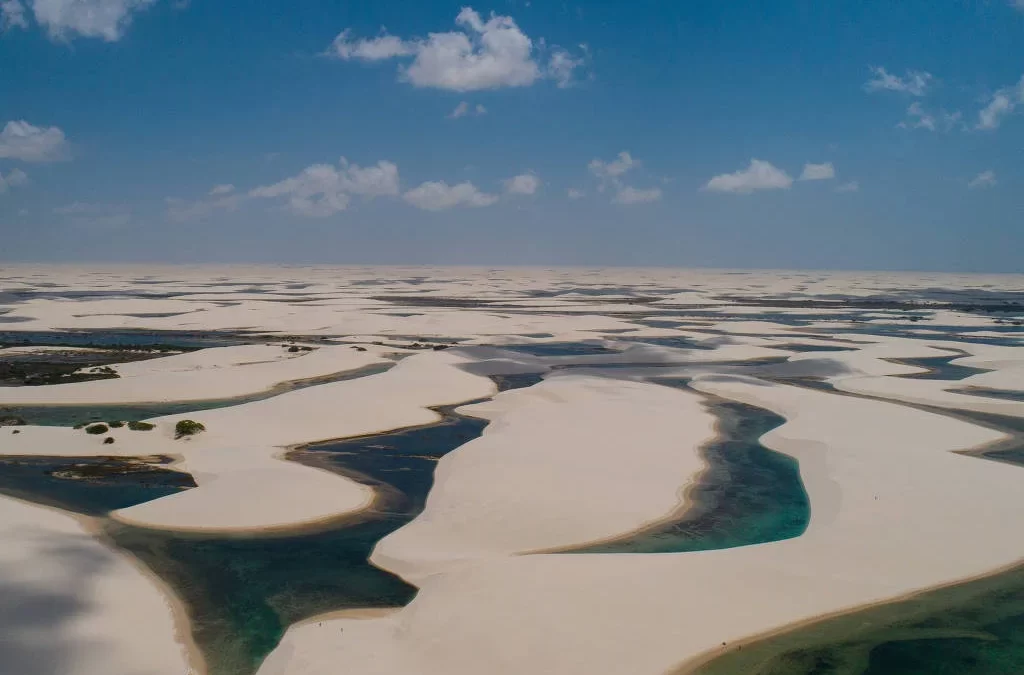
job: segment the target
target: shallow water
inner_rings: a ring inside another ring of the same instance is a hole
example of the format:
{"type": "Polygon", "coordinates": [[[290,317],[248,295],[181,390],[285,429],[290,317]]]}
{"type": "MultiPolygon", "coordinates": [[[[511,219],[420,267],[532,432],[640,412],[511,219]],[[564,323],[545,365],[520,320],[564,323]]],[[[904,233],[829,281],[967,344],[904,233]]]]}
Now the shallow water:
{"type": "MultiPolygon", "coordinates": [[[[0,456],[0,494],[60,508],[89,516],[102,516],[113,510],[125,508],[184,490],[196,486],[190,475],[159,466],[170,462],[169,458],[158,458],[151,470],[118,473],[119,469],[137,467],[141,460],[129,458],[106,457],[16,456],[0,456]],[[95,469],[103,468],[111,470],[85,479],[70,479],[52,475],[53,471],[72,470],[83,467],[95,469]]],[[[155,463],[147,459],[147,464],[155,463]]]]}
{"type": "Polygon", "coordinates": [[[902,375],[900,377],[919,379],[960,380],[986,371],[988,369],[952,364],[951,361],[962,358],[963,354],[951,356],[916,358],[892,359],[899,363],[929,369],[929,372],[916,374],[902,375]]]}
{"type": "Polygon", "coordinates": [[[700,675],[1016,675],[1024,672],[1024,566],[977,581],[919,594],[912,598],[822,621],[744,646],[707,663],[696,671],[700,675]]]}
{"type": "Polygon", "coordinates": [[[502,349],[538,357],[575,356],[583,356],[599,354],[613,354],[618,352],[600,344],[582,343],[553,343],[521,344],[502,346],[502,349]]]}
{"type": "Polygon", "coordinates": [[[704,454],[710,466],[688,496],[691,507],[679,518],[660,526],[639,532],[627,538],[572,550],[572,553],[674,553],[728,548],[788,539],[803,534],[810,520],[810,503],[801,481],[798,462],[789,456],[769,450],[758,442],[761,436],[784,423],[785,419],[762,409],[717,398],[710,408],[719,417],[721,438],[705,449],[704,454]]]}
{"type": "Polygon", "coordinates": [[[393,367],[394,363],[384,363],[327,376],[281,384],[265,391],[240,397],[183,402],[161,402],[120,405],[4,406],[0,406],[0,413],[23,418],[28,424],[51,426],[72,426],[82,423],[117,420],[122,421],[139,421],[163,416],[187,413],[233,406],[265,399],[291,391],[327,383],[344,381],[381,373],[393,367]]]}
{"type": "Polygon", "coordinates": [[[233,333],[130,330],[115,331],[107,330],[95,331],[0,331],[0,346],[21,346],[25,345],[40,346],[109,347],[162,347],[179,350],[192,350],[212,347],[229,346],[261,342],[253,338],[233,333]]]}

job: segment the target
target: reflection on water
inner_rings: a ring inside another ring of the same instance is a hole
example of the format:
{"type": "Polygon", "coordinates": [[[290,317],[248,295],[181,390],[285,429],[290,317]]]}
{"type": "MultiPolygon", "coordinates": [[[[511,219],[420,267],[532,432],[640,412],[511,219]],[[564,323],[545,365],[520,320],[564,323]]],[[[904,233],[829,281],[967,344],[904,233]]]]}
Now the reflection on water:
{"type": "Polygon", "coordinates": [[[729,548],[792,538],[802,534],[810,521],[810,503],[800,478],[798,462],[789,456],[769,450],[759,443],[759,437],[784,423],[785,419],[759,408],[716,398],[710,409],[718,416],[720,438],[703,450],[709,467],[687,496],[689,508],[677,519],[619,540],[571,550],[575,553],[667,553],[729,548]]]}
{"type": "Polygon", "coordinates": [[[809,625],[732,650],[697,669],[699,675],[1016,675],[1024,672],[1024,566],[976,581],[923,593],[908,599],[855,612],[809,625]]]}

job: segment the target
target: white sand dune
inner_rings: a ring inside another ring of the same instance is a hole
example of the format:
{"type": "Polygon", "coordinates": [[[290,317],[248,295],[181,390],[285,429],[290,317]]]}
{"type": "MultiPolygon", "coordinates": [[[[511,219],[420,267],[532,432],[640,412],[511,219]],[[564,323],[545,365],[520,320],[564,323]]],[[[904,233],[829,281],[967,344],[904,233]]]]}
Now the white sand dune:
{"type": "Polygon", "coordinates": [[[424,511],[413,522],[379,542],[370,560],[415,583],[467,558],[505,556],[526,551],[568,546],[622,535],[667,516],[682,504],[684,491],[706,466],[698,449],[714,437],[714,417],[706,411],[697,395],[666,387],[604,378],[567,375],[550,379],[529,388],[504,392],[487,402],[461,407],[458,411],[491,420],[483,435],[442,458],[424,511]]]}
{"type": "MultiPolygon", "coordinates": [[[[433,513],[428,524],[433,536],[406,539],[401,562],[392,546],[384,563],[420,580],[421,591],[409,606],[383,619],[329,621],[322,628],[294,627],[261,670],[261,675],[316,675],[328,673],[342,656],[349,672],[361,674],[452,675],[475,673],[659,674],[733,641],[819,615],[849,609],[991,571],[1024,558],[1024,543],[1015,534],[1024,507],[1019,498],[1024,472],[953,453],[1000,439],[997,433],[945,417],[889,403],[859,399],[728,376],[697,377],[697,389],[771,409],[790,421],[764,437],[765,445],[797,457],[812,506],[810,527],[803,536],[782,542],[700,553],[648,555],[486,555],[445,565],[450,538],[460,531],[471,507],[433,513]]],[[[468,471],[480,493],[482,476],[500,476],[501,454],[492,454],[493,472],[468,471]]],[[[492,538],[509,531],[506,549],[514,548],[520,535],[494,518],[492,538]]],[[[445,489],[455,492],[459,477],[453,464],[445,489]]],[[[630,487],[642,500],[647,481],[633,480],[630,487]]],[[[511,426],[490,431],[493,436],[516,433],[511,426]]],[[[466,547],[456,546],[450,557],[466,556],[466,547]]],[[[402,529],[391,537],[403,541],[402,529]]]]}
{"type": "Polygon", "coordinates": [[[186,650],[167,599],[160,588],[127,556],[106,548],[73,518],[50,509],[3,497],[0,501],[0,609],[0,671],[14,675],[186,675],[190,666],[186,650]]]}
{"type": "Polygon", "coordinates": [[[0,405],[50,405],[123,404],[164,401],[195,401],[237,397],[269,390],[282,383],[320,377],[388,362],[381,354],[383,350],[372,346],[364,352],[349,346],[328,346],[292,353],[282,346],[262,345],[244,345],[206,349],[154,359],[111,365],[120,377],[116,378],[62,384],[58,386],[0,387],[0,405]]]}

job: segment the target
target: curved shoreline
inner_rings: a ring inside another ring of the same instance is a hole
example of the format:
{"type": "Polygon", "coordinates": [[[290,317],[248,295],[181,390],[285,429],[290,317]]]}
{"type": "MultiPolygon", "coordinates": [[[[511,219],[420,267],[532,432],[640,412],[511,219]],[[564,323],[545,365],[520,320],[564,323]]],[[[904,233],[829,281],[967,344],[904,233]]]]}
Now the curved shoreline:
{"type": "MultiPolygon", "coordinates": [[[[978,582],[993,581],[1005,574],[1017,571],[1024,572],[1024,558],[986,573],[906,593],[883,601],[869,603],[791,623],[771,630],[734,641],[718,649],[710,650],[685,661],[664,675],[728,675],[732,670],[720,672],[712,669],[716,662],[738,654],[744,647],[748,648],[769,643],[773,640],[787,636],[795,636],[807,629],[822,625],[835,620],[855,618],[859,614],[871,611],[897,607],[901,604],[916,600],[933,593],[965,587],[978,582]]],[[[788,652],[789,648],[780,648],[770,651],[769,658],[788,652]]],[[[750,666],[741,662],[740,664],[727,664],[730,669],[737,665],[750,666]]],[[[744,670],[744,674],[758,671],[744,670]]],[[[814,646],[801,644],[804,648],[814,646]]]]}

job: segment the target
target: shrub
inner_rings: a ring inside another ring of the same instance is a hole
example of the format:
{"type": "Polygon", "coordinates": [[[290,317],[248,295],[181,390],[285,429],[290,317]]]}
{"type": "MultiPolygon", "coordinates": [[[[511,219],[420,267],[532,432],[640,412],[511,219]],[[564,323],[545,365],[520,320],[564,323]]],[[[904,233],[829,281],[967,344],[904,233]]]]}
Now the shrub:
{"type": "Polygon", "coordinates": [[[122,421],[112,421],[108,422],[109,427],[114,428],[119,428],[123,427],[125,423],[122,421]]]}
{"type": "Polygon", "coordinates": [[[109,431],[109,427],[105,424],[101,423],[93,424],[86,427],[85,428],[86,433],[96,435],[107,433],[109,431]]]}
{"type": "Polygon", "coordinates": [[[205,431],[205,427],[202,423],[187,419],[178,421],[175,426],[175,439],[187,436],[191,436],[203,431],[205,431]]]}
{"type": "Polygon", "coordinates": [[[103,443],[106,444],[113,444],[116,440],[112,437],[108,437],[104,439],[103,443]]]}
{"type": "Polygon", "coordinates": [[[136,431],[148,431],[154,429],[155,425],[149,423],[138,421],[131,421],[127,423],[128,429],[136,431]]]}

